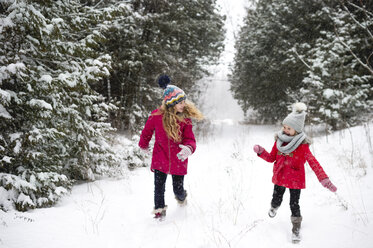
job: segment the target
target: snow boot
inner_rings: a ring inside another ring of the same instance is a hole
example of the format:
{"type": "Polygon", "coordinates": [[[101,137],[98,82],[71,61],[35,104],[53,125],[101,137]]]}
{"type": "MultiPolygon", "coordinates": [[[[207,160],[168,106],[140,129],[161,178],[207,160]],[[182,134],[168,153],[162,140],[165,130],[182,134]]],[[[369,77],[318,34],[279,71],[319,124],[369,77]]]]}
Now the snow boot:
{"type": "Polygon", "coordinates": [[[301,215],[300,217],[291,216],[291,221],[293,226],[292,229],[292,243],[294,243],[295,244],[300,242],[301,240],[300,231],[302,219],[301,215]]]}
{"type": "Polygon", "coordinates": [[[277,212],[277,211],[279,207],[274,208],[274,207],[271,206],[269,211],[268,212],[269,217],[274,218],[276,216],[277,212]]]}
{"type": "Polygon", "coordinates": [[[160,220],[160,221],[164,219],[166,215],[167,205],[163,208],[154,209],[152,213],[154,214],[154,218],[160,220]]]}
{"type": "Polygon", "coordinates": [[[175,195],[175,198],[180,206],[185,206],[187,202],[187,192],[188,191],[184,190],[184,194],[180,196],[179,195],[175,195]]]}

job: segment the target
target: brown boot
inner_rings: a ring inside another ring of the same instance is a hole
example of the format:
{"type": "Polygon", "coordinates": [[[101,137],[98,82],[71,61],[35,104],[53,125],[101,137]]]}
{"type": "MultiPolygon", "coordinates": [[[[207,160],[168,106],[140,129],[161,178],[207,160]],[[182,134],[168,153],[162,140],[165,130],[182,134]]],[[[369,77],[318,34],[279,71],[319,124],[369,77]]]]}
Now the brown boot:
{"type": "Polygon", "coordinates": [[[300,217],[291,216],[291,221],[293,226],[292,229],[292,242],[295,243],[299,243],[301,239],[300,234],[300,232],[302,219],[301,215],[300,217]]]}

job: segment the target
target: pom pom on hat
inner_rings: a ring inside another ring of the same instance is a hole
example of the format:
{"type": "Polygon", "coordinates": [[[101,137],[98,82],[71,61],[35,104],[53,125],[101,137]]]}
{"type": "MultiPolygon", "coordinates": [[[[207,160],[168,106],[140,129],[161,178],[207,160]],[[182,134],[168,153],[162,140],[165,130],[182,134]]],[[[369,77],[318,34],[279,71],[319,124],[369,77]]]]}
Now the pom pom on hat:
{"type": "Polygon", "coordinates": [[[166,89],[166,88],[170,82],[171,81],[168,75],[161,75],[160,77],[159,75],[158,82],[159,86],[164,89],[166,89]]]}
{"type": "Polygon", "coordinates": [[[293,105],[293,111],[284,119],[282,123],[285,125],[292,127],[297,133],[301,133],[303,131],[306,114],[307,107],[304,103],[298,102],[293,105]]]}
{"type": "Polygon", "coordinates": [[[170,85],[171,80],[169,76],[164,74],[160,76],[159,75],[158,82],[159,86],[164,89],[163,97],[164,99],[165,104],[167,107],[171,107],[182,101],[186,99],[186,96],[184,91],[178,87],[174,85],[170,85]]]}
{"type": "Polygon", "coordinates": [[[300,113],[307,110],[307,106],[303,103],[301,102],[297,102],[299,103],[295,103],[293,106],[293,112],[298,113],[300,113]]]}

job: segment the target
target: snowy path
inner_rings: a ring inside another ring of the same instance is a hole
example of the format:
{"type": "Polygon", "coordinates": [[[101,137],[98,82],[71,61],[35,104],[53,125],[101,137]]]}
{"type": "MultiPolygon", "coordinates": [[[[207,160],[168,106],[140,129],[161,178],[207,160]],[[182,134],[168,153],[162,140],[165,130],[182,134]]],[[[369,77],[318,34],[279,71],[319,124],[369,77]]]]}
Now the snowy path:
{"type": "MultiPolygon", "coordinates": [[[[259,160],[251,150],[252,145],[257,142],[270,149],[276,127],[270,126],[244,126],[226,122],[214,125],[213,134],[206,137],[200,137],[198,149],[190,159],[189,172],[185,179],[185,186],[189,193],[187,206],[183,207],[178,206],[173,196],[170,177],[168,179],[166,189],[166,202],[169,207],[165,221],[161,222],[155,221],[150,213],[153,205],[153,175],[148,168],[138,169],[129,173],[127,178],[116,180],[103,180],[74,187],[72,194],[61,201],[58,205],[51,208],[34,210],[26,213],[10,212],[2,217],[4,222],[0,229],[0,247],[8,248],[73,247],[220,247],[293,247],[290,241],[290,210],[288,205],[289,197],[286,191],[283,204],[274,220],[270,219],[267,214],[272,192],[271,174],[271,165],[259,160]]],[[[372,171],[368,167],[368,175],[358,180],[346,170],[338,166],[342,158],[337,161],[335,155],[342,151],[338,148],[322,152],[322,148],[329,147],[324,137],[316,140],[313,149],[324,168],[338,187],[339,194],[351,204],[346,211],[336,196],[321,186],[312,171],[307,167],[307,189],[302,191],[301,202],[303,221],[303,240],[297,247],[352,247],[367,248],[373,245],[373,230],[371,221],[373,217],[372,171]],[[328,160],[331,154],[333,159],[328,160]]],[[[341,138],[337,135],[329,137],[329,141],[337,140],[341,138]]],[[[366,145],[355,142],[355,147],[366,145]]]]}

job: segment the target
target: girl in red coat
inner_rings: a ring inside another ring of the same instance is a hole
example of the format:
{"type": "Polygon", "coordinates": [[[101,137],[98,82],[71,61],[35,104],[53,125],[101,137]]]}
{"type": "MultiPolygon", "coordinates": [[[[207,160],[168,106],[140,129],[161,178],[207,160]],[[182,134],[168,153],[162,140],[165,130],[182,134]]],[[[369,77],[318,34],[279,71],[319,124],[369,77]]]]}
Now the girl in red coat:
{"type": "Polygon", "coordinates": [[[191,102],[186,100],[186,96],[183,90],[173,85],[169,85],[171,79],[166,75],[161,75],[158,80],[159,84],[164,90],[162,106],[152,112],[145,125],[140,137],[139,146],[145,150],[149,150],[149,142],[155,132],[155,142],[152,155],[151,171],[154,171],[154,183],[155,187],[154,192],[154,210],[155,218],[163,218],[166,214],[167,207],[164,200],[165,186],[167,174],[172,174],[173,190],[177,201],[181,204],[185,202],[187,194],[183,187],[184,176],[187,172],[188,157],[193,154],[196,148],[196,142],[192,128],[192,123],[191,118],[199,120],[203,118],[202,114],[191,102]]]}
{"type": "Polygon", "coordinates": [[[270,209],[268,213],[270,217],[274,217],[281,204],[285,190],[288,188],[290,192],[290,197],[291,221],[293,225],[292,232],[292,239],[294,243],[300,242],[300,230],[302,218],[300,210],[299,201],[301,190],[305,188],[305,170],[304,165],[306,160],[323,186],[335,193],[337,189],[331,182],[321,166],[311,152],[309,148],[309,142],[306,135],[303,131],[307,106],[303,103],[296,103],[293,107],[293,112],[288,115],[282,122],[283,126],[281,131],[276,134],[276,140],[269,154],[264,148],[259,145],[254,145],[254,150],[258,156],[270,163],[274,162],[272,182],[274,183],[274,190],[270,209]]]}

